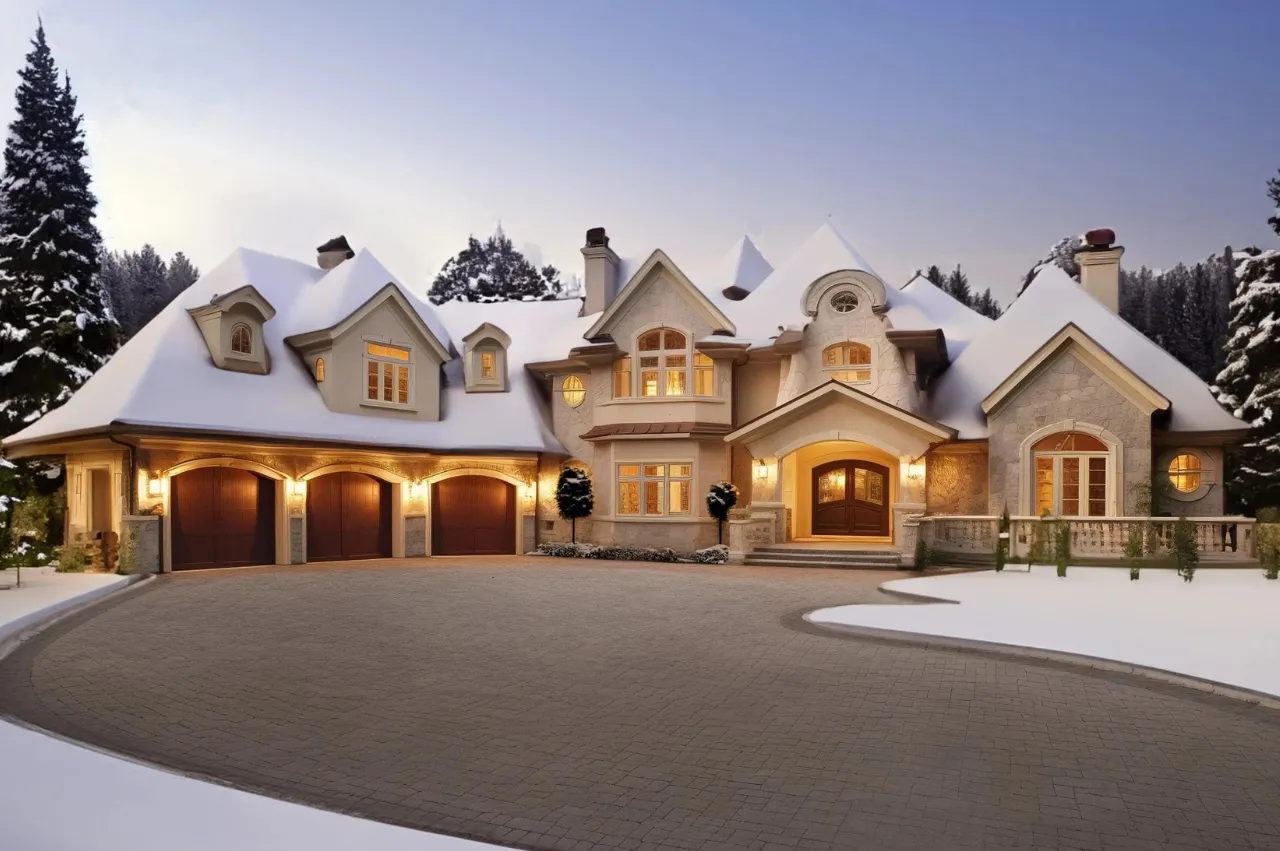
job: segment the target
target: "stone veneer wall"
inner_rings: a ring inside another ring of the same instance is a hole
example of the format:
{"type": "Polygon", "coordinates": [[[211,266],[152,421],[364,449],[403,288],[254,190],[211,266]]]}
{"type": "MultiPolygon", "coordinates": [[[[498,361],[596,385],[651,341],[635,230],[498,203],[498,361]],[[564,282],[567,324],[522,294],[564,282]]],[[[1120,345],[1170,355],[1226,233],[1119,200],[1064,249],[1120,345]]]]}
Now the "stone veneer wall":
{"type": "Polygon", "coordinates": [[[306,548],[305,517],[291,512],[289,519],[290,553],[290,564],[301,564],[306,562],[306,548]]]}
{"type": "Polygon", "coordinates": [[[1070,420],[1102,427],[1116,436],[1123,445],[1123,477],[1120,495],[1125,514],[1133,514],[1139,497],[1134,486],[1151,483],[1151,417],[1139,409],[1068,350],[1061,354],[1030,380],[988,420],[990,429],[989,446],[990,492],[988,502],[988,513],[999,514],[1007,504],[1011,514],[1018,514],[1023,479],[1029,486],[1031,471],[1021,469],[1021,446],[1023,439],[1039,428],[1061,421],[1070,420]]]}
{"type": "Polygon", "coordinates": [[[988,453],[984,451],[946,452],[933,451],[929,453],[926,463],[926,497],[927,513],[933,515],[983,515],[988,513],[988,453]]]}
{"type": "Polygon", "coordinates": [[[405,517],[405,557],[418,557],[425,556],[427,551],[427,524],[425,515],[410,515],[405,517]]]}
{"type": "Polygon", "coordinates": [[[161,570],[161,541],[160,537],[161,517],[154,515],[125,515],[122,523],[123,535],[131,538],[131,556],[128,564],[121,564],[121,572],[136,574],[157,573],[161,570]]]}

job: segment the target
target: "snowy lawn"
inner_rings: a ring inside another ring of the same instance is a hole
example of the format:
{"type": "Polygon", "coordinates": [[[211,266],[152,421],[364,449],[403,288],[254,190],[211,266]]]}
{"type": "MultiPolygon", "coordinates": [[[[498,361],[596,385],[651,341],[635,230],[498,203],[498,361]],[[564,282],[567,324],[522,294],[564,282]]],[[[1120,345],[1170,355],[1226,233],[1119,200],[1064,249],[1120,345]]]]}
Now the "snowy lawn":
{"type": "Polygon", "coordinates": [[[999,574],[993,571],[889,581],[882,588],[956,601],[960,604],[854,605],[817,610],[806,617],[810,622],[868,627],[1025,646],[1103,658],[1168,671],[1280,696],[1280,642],[1276,641],[1280,604],[1280,581],[1267,581],[1259,569],[1200,569],[1191,583],[1184,582],[1173,570],[1144,570],[1139,581],[1129,581],[1127,568],[1070,567],[1066,578],[1057,578],[1053,567],[1034,567],[1031,573],[1016,565],[999,574]]]}
{"type": "MultiPolygon", "coordinates": [[[[129,577],[113,574],[73,573],[57,573],[48,568],[27,568],[22,570],[21,586],[0,590],[0,642],[19,631],[62,608],[79,603],[127,584],[129,577]]],[[[11,568],[0,572],[0,587],[14,585],[17,580],[17,571],[11,568]]]]}
{"type": "MultiPolygon", "coordinates": [[[[46,851],[216,851],[252,851],[377,849],[381,851],[482,851],[496,846],[402,828],[264,797],[154,769],[11,724],[0,723],[0,848],[46,851]]],[[[0,591],[0,641],[59,608],[76,605],[126,583],[127,577],[110,574],[60,574],[24,569],[21,588],[0,591]]],[[[0,572],[0,586],[14,581],[13,570],[0,572]]]]}

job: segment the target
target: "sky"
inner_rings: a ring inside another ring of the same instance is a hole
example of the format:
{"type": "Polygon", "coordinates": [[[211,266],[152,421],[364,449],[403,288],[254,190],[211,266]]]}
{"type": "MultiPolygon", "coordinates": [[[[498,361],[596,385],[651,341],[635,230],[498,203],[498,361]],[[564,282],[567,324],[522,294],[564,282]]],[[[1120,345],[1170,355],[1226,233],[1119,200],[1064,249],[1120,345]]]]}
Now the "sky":
{"type": "Polygon", "coordinates": [[[400,0],[0,0],[0,121],[12,120],[12,91],[40,13],[59,66],[71,75],[85,118],[101,230],[109,249],[135,249],[148,242],[166,255],[182,250],[208,270],[240,245],[311,261],[315,246],[338,233],[375,252],[404,283],[423,288],[470,234],[490,234],[497,224],[535,259],[581,274],[583,233],[605,225],[619,254],[636,257],[661,247],[690,275],[710,266],[747,232],[775,266],[828,218],[891,285],[902,285],[919,266],[963,264],[972,284],[1008,301],[1024,273],[1060,237],[1098,226],[1116,229],[1128,266],[1166,267],[1232,246],[1274,244],[1264,183],[1280,169],[1280,82],[1274,70],[1280,3],[1121,0],[1117,2],[1013,2],[621,0],[400,0]]]}

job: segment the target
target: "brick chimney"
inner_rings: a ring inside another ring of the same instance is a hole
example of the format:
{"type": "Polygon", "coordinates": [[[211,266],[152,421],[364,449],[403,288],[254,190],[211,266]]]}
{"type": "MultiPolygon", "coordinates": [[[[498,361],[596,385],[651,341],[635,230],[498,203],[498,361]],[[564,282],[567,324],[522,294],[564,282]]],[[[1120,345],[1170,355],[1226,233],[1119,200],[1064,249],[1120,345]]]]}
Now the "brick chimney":
{"type": "Polygon", "coordinates": [[[329,270],[334,268],[346,260],[354,257],[354,253],[344,235],[330,240],[317,248],[317,262],[320,269],[329,270]]]}
{"type": "Polygon", "coordinates": [[[1082,287],[1106,306],[1114,313],[1119,314],[1119,284],[1120,260],[1125,248],[1114,244],[1116,237],[1112,229],[1095,229],[1087,232],[1083,238],[1083,246],[1074,254],[1074,260],[1080,267],[1082,287]]]}
{"type": "Polygon", "coordinates": [[[618,285],[619,258],[609,246],[609,240],[604,227],[593,227],[586,232],[586,243],[581,250],[584,260],[584,299],[583,316],[603,312],[617,295],[618,285]]]}

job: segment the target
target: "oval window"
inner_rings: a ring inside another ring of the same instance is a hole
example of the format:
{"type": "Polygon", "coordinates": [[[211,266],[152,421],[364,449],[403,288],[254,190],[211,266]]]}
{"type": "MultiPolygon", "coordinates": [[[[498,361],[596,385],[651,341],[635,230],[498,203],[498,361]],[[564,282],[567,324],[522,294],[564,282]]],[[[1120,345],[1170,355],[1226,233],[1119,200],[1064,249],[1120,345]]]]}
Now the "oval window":
{"type": "Polygon", "coordinates": [[[842,291],[833,295],[830,300],[830,304],[833,310],[838,313],[847,313],[856,310],[859,303],[858,297],[854,292],[848,291],[842,291]]]}
{"type": "Polygon", "coordinates": [[[1200,488],[1201,476],[1201,463],[1199,457],[1193,454],[1178,454],[1170,463],[1168,470],[1169,477],[1174,488],[1183,493],[1192,493],[1200,488]]]}
{"type": "Polygon", "coordinates": [[[585,387],[584,383],[580,377],[575,375],[571,375],[564,378],[562,382],[562,396],[565,403],[571,408],[575,408],[581,405],[585,399],[585,387]]]}

